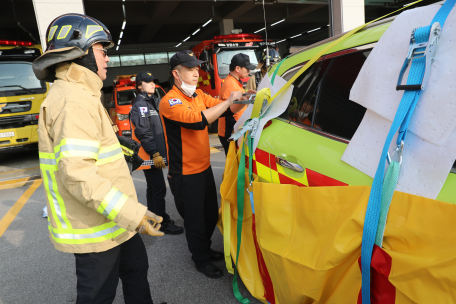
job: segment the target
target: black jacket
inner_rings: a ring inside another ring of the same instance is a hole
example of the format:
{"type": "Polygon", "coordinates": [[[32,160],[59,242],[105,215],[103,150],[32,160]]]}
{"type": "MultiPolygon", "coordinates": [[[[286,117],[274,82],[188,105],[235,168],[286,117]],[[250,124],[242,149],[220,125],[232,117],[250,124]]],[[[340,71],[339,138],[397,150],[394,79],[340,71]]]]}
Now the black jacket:
{"type": "Polygon", "coordinates": [[[167,152],[162,123],[159,114],[159,107],[160,99],[156,99],[153,95],[149,97],[147,93],[143,92],[136,96],[136,97],[133,101],[130,113],[130,123],[132,123],[135,128],[134,132],[141,145],[147,154],[148,153],[151,157],[158,151],[167,164],[167,152]]]}

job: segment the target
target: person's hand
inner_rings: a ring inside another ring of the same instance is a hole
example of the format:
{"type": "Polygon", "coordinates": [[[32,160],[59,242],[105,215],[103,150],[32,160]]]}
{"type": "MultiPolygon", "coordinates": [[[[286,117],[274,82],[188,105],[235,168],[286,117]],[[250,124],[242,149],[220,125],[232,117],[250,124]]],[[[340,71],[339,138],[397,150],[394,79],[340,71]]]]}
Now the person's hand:
{"type": "Polygon", "coordinates": [[[142,234],[147,234],[153,236],[163,236],[164,234],[165,233],[159,231],[159,230],[161,226],[159,223],[161,223],[163,219],[161,216],[157,216],[157,215],[147,210],[136,230],[138,232],[142,234]]]}
{"type": "Polygon", "coordinates": [[[255,94],[258,92],[254,90],[249,90],[245,93],[250,94],[255,94]]]}
{"type": "Polygon", "coordinates": [[[231,94],[229,98],[226,100],[230,102],[230,105],[232,105],[235,100],[242,100],[242,95],[243,93],[239,91],[235,91],[237,92],[231,92],[231,94]]]}
{"type": "Polygon", "coordinates": [[[161,169],[165,168],[165,163],[162,156],[161,157],[159,152],[158,152],[154,154],[153,154],[152,158],[153,156],[154,165],[157,169],[161,169]]]}

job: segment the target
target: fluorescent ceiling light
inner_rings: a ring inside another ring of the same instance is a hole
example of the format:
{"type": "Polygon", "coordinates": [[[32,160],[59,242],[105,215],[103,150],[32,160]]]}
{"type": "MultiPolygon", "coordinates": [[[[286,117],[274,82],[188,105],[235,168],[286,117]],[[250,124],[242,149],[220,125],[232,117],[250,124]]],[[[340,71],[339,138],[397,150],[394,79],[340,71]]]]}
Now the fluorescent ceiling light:
{"type": "Polygon", "coordinates": [[[312,30],[311,30],[306,33],[308,33],[316,31],[322,28],[317,28],[312,30]]]}
{"type": "Polygon", "coordinates": [[[291,37],[289,38],[292,39],[298,37],[302,35],[302,33],[291,37]]]}
{"type": "Polygon", "coordinates": [[[182,43],[182,42],[178,44],[174,47],[177,47],[181,45],[182,43]]]}
{"type": "Polygon", "coordinates": [[[198,29],[191,35],[194,35],[200,31],[200,29],[198,29]]]}
{"type": "Polygon", "coordinates": [[[187,37],[187,38],[183,40],[183,42],[188,41],[186,40],[190,39],[190,36],[187,37]]]}
{"type": "Polygon", "coordinates": [[[283,40],[278,41],[275,43],[280,43],[286,40],[287,39],[283,39],[283,40]]]}
{"type": "Polygon", "coordinates": [[[123,21],[122,28],[122,30],[124,30],[126,25],[126,21],[123,21]]]}
{"type": "Polygon", "coordinates": [[[255,33],[257,33],[265,29],[266,28],[261,28],[263,29],[260,29],[254,32],[255,33]]]}
{"type": "Polygon", "coordinates": [[[123,36],[123,31],[121,31],[119,39],[121,39],[123,36]]]}
{"type": "Polygon", "coordinates": [[[121,43],[121,39],[119,39],[117,44],[120,45],[121,43]]]}
{"type": "Polygon", "coordinates": [[[212,18],[208,20],[202,27],[204,27],[212,21],[212,18]]]}
{"type": "Polygon", "coordinates": [[[116,48],[116,52],[119,48],[119,47],[118,45],[116,48]]]}
{"type": "Polygon", "coordinates": [[[286,20],[285,19],[285,18],[281,20],[270,25],[273,26],[274,26],[286,20]]]}

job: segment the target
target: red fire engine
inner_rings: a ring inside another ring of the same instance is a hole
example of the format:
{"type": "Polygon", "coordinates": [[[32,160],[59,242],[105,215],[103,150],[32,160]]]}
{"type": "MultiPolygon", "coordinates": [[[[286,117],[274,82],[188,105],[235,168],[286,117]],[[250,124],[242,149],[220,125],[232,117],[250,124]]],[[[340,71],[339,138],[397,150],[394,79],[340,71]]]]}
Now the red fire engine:
{"type": "MultiPolygon", "coordinates": [[[[229,73],[229,65],[233,56],[239,53],[243,53],[249,55],[251,63],[256,65],[261,54],[266,47],[266,42],[261,35],[249,34],[233,34],[227,35],[216,36],[211,40],[206,40],[192,48],[193,53],[201,60],[208,62],[202,65],[200,71],[200,75],[197,87],[207,93],[215,97],[219,96],[221,86],[225,78],[229,73]]],[[[275,42],[268,41],[269,47],[277,48],[275,42]]],[[[246,83],[249,77],[241,80],[246,83]]]]}

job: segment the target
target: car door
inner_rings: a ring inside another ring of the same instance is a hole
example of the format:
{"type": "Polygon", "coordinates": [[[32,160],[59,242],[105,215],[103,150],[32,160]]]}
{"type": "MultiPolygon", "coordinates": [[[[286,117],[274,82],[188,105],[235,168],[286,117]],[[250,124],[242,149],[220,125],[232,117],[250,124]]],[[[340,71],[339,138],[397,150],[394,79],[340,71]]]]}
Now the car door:
{"type": "MultiPolygon", "coordinates": [[[[275,164],[271,164],[272,181],[275,183],[294,184],[302,186],[333,186],[356,185],[368,185],[373,182],[370,177],[341,161],[342,154],[364,116],[365,108],[349,100],[350,90],[363,64],[370,52],[370,49],[356,48],[327,55],[322,61],[318,69],[318,75],[315,79],[318,83],[306,84],[304,74],[297,78],[294,84],[293,98],[298,103],[276,120],[288,124],[273,140],[270,150],[270,158],[275,160],[275,164]]],[[[285,73],[284,78],[290,76],[285,73]]]]}

